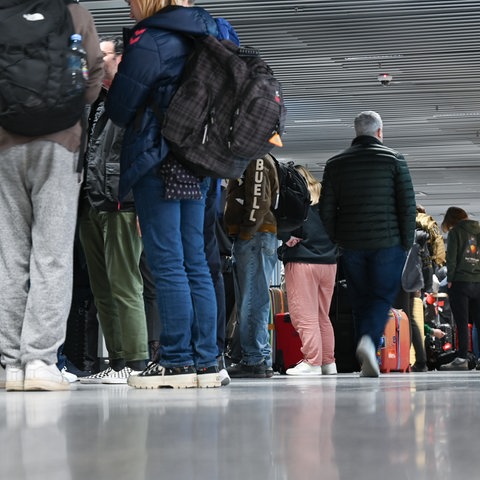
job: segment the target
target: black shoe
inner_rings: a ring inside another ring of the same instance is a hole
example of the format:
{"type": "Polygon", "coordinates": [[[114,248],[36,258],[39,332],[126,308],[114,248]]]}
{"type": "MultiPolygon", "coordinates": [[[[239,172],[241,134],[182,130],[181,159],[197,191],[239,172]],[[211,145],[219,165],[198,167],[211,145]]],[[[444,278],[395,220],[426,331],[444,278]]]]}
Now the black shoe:
{"type": "Polygon", "coordinates": [[[424,364],[414,363],[411,367],[411,372],[427,372],[429,371],[427,366],[424,364]]]}
{"type": "Polygon", "coordinates": [[[469,371],[469,367],[468,360],[466,359],[456,357],[452,362],[440,366],[439,369],[441,371],[469,371]]]}
{"type": "Polygon", "coordinates": [[[269,378],[273,376],[273,370],[271,367],[267,367],[265,361],[260,364],[256,365],[247,365],[240,363],[231,366],[226,370],[231,378],[269,378]]]}
{"type": "Polygon", "coordinates": [[[480,359],[476,365],[476,370],[480,370],[480,359]]]}

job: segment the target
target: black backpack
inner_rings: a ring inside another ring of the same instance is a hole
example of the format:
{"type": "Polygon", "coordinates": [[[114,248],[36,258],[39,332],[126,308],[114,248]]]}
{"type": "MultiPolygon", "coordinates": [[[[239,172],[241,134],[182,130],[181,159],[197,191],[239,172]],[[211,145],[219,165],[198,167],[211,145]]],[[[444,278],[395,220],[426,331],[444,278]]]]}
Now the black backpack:
{"type": "Polygon", "coordinates": [[[212,36],[193,38],[194,49],[186,64],[180,85],[173,97],[163,118],[162,132],[176,158],[197,174],[218,178],[239,178],[251,160],[258,159],[270,152],[284,131],[286,113],[281,86],[269,67],[254,49],[239,47],[229,40],[218,40],[212,36]]]}
{"type": "Polygon", "coordinates": [[[306,179],[303,176],[295,167],[293,162],[284,163],[280,162],[272,156],[276,167],[279,185],[279,190],[276,204],[272,209],[277,222],[277,233],[279,236],[290,233],[302,226],[307,217],[311,199],[306,179]]]}
{"type": "Polygon", "coordinates": [[[66,4],[75,2],[66,0],[2,0],[0,10],[0,126],[13,133],[29,136],[45,135],[69,128],[79,120],[83,112],[84,104],[84,90],[79,89],[75,94],[69,92],[69,78],[67,68],[67,54],[69,50],[70,37],[74,32],[73,22],[66,4]]]}

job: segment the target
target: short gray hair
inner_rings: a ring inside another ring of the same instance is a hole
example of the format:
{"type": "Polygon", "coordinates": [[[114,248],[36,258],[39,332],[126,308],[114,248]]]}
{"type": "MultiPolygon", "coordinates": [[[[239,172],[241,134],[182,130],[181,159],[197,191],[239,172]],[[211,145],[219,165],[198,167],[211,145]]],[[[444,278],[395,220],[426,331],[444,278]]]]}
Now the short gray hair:
{"type": "Polygon", "coordinates": [[[355,131],[357,136],[366,135],[371,136],[375,136],[379,128],[383,128],[383,123],[381,118],[379,114],[374,111],[364,111],[357,115],[354,121],[354,125],[355,131]]]}

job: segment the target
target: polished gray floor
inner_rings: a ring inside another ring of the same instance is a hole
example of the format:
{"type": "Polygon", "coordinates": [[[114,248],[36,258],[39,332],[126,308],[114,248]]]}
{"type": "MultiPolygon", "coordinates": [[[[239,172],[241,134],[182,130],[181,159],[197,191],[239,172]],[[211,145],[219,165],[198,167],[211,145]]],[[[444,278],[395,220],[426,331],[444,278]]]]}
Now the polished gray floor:
{"type": "Polygon", "coordinates": [[[230,386],[208,390],[135,390],[127,386],[75,384],[72,392],[0,392],[0,480],[15,480],[111,480],[159,479],[164,480],[311,480],[443,479],[474,480],[480,478],[480,371],[468,372],[382,375],[379,379],[360,378],[355,374],[341,374],[336,377],[298,378],[279,376],[264,380],[235,380],[230,386]]]}

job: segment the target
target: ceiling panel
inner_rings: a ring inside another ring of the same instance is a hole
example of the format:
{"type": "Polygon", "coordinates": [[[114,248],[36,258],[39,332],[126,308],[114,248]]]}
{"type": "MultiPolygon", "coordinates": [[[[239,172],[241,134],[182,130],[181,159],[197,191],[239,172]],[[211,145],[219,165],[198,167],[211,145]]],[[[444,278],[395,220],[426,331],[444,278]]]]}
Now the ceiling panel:
{"type": "MultiPolygon", "coordinates": [[[[320,179],[326,159],[349,144],[354,135],[352,124],[354,116],[363,109],[377,110],[383,117],[385,143],[403,152],[408,160],[414,181],[418,200],[438,219],[449,205],[463,206],[471,215],[480,218],[480,39],[480,1],[465,0],[447,1],[420,0],[248,1],[231,0],[217,1],[197,0],[196,4],[205,8],[213,15],[227,18],[237,30],[243,44],[258,47],[282,83],[288,110],[288,118],[284,139],[285,147],[272,152],[280,159],[289,159],[306,164],[320,179]],[[376,78],[381,73],[388,73],[394,77],[389,86],[383,87],[376,78]]],[[[132,25],[125,2],[118,0],[82,1],[93,13],[99,33],[119,33],[122,27],[132,25]]]]}

